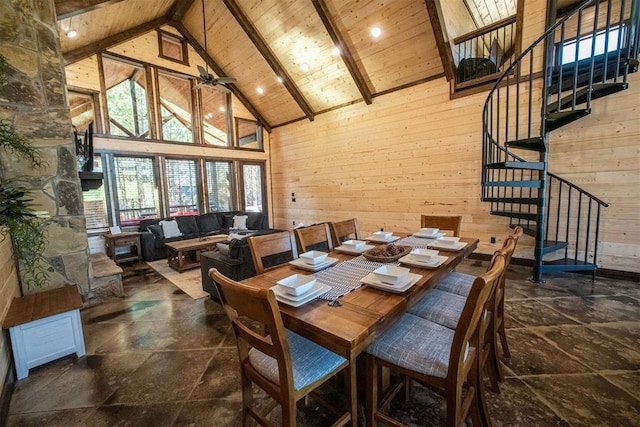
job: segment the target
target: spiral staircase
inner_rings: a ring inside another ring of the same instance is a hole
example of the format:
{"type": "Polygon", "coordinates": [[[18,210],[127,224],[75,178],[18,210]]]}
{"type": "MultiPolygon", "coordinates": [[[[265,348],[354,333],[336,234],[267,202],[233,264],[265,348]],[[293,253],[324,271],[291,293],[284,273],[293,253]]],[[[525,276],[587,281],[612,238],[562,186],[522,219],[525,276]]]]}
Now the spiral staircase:
{"type": "Polygon", "coordinates": [[[544,273],[563,271],[588,271],[595,277],[601,214],[608,204],[576,185],[548,171],[551,132],[591,114],[591,101],[628,89],[628,75],[638,70],[638,59],[640,17],[639,0],[623,1],[588,0],[583,2],[574,10],[558,20],[553,17],[547,31],[536,40],[505,70],[488,95],[483,112],[483,140],[482,201],[491,203],[490,214],[509,218],[511,227],[522,226],[526,234],[535,237],[533,281],[542,282],[544,273]]]}

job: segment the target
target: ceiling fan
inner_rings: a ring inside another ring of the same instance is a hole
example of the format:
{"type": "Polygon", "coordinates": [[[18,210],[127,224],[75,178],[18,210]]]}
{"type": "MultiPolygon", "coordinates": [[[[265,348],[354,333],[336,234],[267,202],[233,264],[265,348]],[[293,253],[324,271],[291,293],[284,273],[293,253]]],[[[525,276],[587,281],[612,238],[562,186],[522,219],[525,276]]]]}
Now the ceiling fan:
{"type": "MultiPolygon", "coordinates": [[[[235,83],[237,80],[231,77],[219,77],[217,78],[208,72],[208,64],[206,64],[206,69],[199,65],[197,67],[200,74],[197,84],[194,89],[199,89],[204,86],[211,86],[217,90],[226,93],[232,92],[224,85],[228,83],[235,83]]],[[[207,47],[207,35],[205,11],[205,0],[202,0],[203,29],[204,45],[205,52],[208,52],[207,47]]]]}

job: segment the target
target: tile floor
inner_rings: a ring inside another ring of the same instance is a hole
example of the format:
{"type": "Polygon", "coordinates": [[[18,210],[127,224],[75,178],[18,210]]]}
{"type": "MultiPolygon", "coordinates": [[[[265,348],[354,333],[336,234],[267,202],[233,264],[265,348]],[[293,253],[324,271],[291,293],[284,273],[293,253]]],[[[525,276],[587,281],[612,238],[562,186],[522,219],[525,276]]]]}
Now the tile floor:
{"type": "MultiPolygon", "coordinates": [[[[125,298],[114,298],[82,311],[87,356],[79,359],[71,356],[31,370],[29,377],[16,383],[7,424],[13,426],[103,426],[120,425],[143,426],[240,426],[240,391],[236,348],[227,319],[218,304],[208,299],[193,300],[153,271],[137,268],[125,273],[125,298]]],[[[598,278],[593,285],[587,276],[564,274],[548,277],[546,284],[540,286],[527,282],[530,269],[511,266],[506,297],[508,335],[513,358],[505,361],[507,377],[499,395],[488,392],[490,411],[495,426],[640,426],[640,283],[598,278]]],[[[444,421],[444,401],[418,386],[410,404],[394,403],[391,413],[409,425],[418,426],[442,425],[444,421]]],[[[321,426],[330,423],[317,408],[309,407],[300,413],[299,426],[321,426]]],[[[479,274],[487,267],[484,263],[468,260],[458,270],[479,274]]]]}

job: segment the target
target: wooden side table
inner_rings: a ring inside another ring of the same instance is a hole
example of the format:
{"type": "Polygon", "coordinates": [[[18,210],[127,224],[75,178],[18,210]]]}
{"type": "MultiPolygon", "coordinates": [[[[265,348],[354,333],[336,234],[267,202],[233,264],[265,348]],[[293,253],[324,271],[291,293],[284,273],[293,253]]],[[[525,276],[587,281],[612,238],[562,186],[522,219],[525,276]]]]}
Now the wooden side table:
{"type": "Polygon", "coordinates": [[[4,321],[2,327],[9,330],[17,376],[18,380],[27,377],[29,369],[73,353],[80,357],[85,355],[85,346],[79,309],[83,304],[76,286],[72,285],[14,298],[11,304],[4,321]]]}
{"type": "Polygon", "coordinates": [[[141,251],[140,232],[123,232],[117,234],[107,233],[103,234],[107,256],[109,256],[116,264],[131,261],[138,261],[142,259],[141,251]],[[129,247],[132,251],[129,253],[118,255],[116,253],[116,247],[129,247]]]}

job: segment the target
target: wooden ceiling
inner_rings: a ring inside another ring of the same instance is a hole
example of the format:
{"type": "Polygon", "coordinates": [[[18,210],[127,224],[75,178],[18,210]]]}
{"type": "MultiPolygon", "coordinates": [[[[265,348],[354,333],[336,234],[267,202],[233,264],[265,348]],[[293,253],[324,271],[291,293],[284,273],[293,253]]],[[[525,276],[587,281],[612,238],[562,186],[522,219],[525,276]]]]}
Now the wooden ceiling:
{"type": "MultiPolygon", "coordinates": [[[[267,129],[302,119],[313,120],[316,114],[358,102],[371,103],[379,95],[443,76],[444,72],[436,39],[442,35],[434,34],[433,26],[439,28],[438,18],[428,15],[437,8],[427,6],[436,0],[261,0],[142,0],[55,0],[59,28],[62,35],[71,27],[79,31],[76,38],[61,37],[61,44],[66,63],[73,63],[167,24],[176,28],[190,43],[216,74],[235,77],[238,83],[231,85],[232,91],[254,115],[264,123],[267,129]],[[379,26],[382,32],[379,38],[371,37],[371,28],[379,26]],[[307,63],[310,69],[305,72],[300,66],[307,63]],[[334,47],[339,47],[340,55],[334,55],[334,47]],[[257,94],[257,86],[264,90],[263,95],[257,94]],[[206,22],[206,50],[203,27],[206,22]]],[[[513,4],[515,0],[468,0],[492,9],[513,4]]]]}

